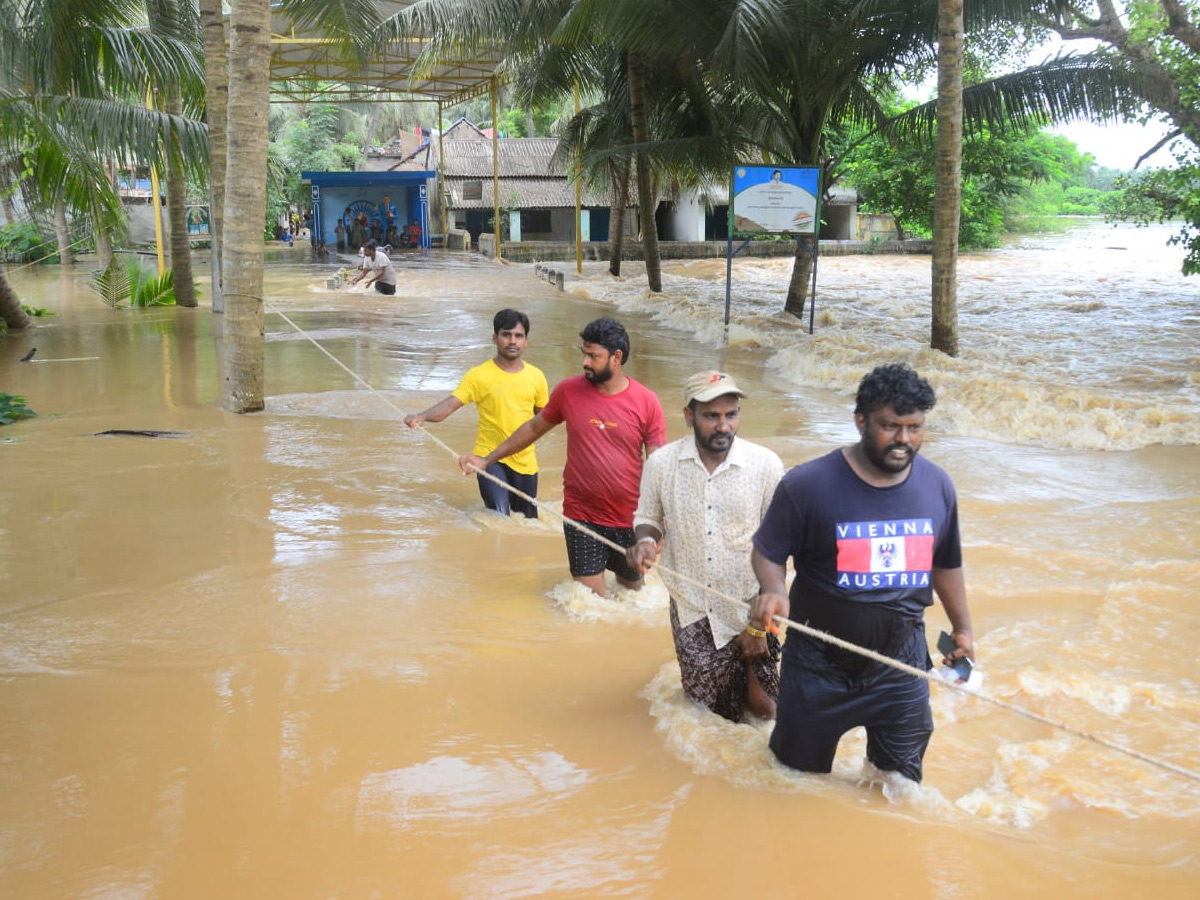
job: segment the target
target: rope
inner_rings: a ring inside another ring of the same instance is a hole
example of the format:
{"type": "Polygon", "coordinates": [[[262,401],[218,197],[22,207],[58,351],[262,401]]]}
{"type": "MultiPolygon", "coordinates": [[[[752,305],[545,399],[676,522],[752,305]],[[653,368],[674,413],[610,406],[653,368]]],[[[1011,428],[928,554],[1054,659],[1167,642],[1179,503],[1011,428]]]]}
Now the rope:
{"type": "MultiPolygon", "coordinates": [[[[792,629],[850,652],[939,686],[979,700],[1016,715],[1196,782],[1200,782],[1200,773],[1120,744],[1008,702],[945,680],[937,674],[914,667],[805,624],[777,615],[772,618],[777,625],[792,629]]],[[[624,554],[626,548],[594,532],[583,524],[547,507],[540,505],[537,500],[490,473],[471,466],[478,475],[491,481],[596,540],[611,549],[624,554]]],[[[351,369],[345,365],[277,308],[264,301],[266,308],[276,314],[355,380],[402,417],[404,412],[351,369]]],[[[657,563],[653,567],[712,595],[725,602],[748,611],[750,604],[657,563]]],[[[460,454],[423,426],[418,426],[421,432],[458,460],[460,454]]]]}

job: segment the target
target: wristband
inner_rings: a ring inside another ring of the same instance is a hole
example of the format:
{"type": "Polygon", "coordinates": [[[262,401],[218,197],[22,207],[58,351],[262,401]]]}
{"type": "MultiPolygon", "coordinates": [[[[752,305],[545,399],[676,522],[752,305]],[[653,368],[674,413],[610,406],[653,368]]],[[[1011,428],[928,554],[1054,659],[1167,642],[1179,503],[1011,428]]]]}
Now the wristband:
{"type": "Polygon", "coordinates": [[[753,637],[758,638],[764,638],[767,636],[767,632],[757,628],[748,622],[744,630],[753,637]]]}
{"type": "Polygon", "coordinates": [[[636,543],[639,544],[645,542],[649,542],[653,543],[657,545],[658,542],[656,538],[647,535],[642,537],[638,539],[636,543]]]}

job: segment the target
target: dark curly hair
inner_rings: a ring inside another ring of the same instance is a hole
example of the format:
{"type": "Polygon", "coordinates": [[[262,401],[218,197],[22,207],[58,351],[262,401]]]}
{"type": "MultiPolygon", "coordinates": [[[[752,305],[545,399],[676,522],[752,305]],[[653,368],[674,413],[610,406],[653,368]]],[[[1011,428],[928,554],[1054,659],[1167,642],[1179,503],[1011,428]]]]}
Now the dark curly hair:
{"type": "Polygon", "coordinates": [[[518,324],[522,325],[527,337],[530,331],[530,322],[527,315],[515,309],[505,308],[496,313],[493,320],[494,335],[498,335],[501,330],[510,330],[515,328],[518,324]]]}
{"type": "Polygon", "coordinates": [[[908,415],[916,411],[926,412],[934,407],[936,402],[935,392],[928,382],[904,363],[893,363],[877,367],[861,379],[856,396],[855,414],[866,415],[885,406],[890,406],[897,415],[908,415]]]}
{"type": "Polygon", "coordinates": [[[614,319],[605,317],[589,322],[580,333],[580,337],[584,343],[601,344],[611,355],[618,350],[622,351],[622,364],[627,363],[631,354],[630,345],[628,335],[624,327],[614,319]]]}

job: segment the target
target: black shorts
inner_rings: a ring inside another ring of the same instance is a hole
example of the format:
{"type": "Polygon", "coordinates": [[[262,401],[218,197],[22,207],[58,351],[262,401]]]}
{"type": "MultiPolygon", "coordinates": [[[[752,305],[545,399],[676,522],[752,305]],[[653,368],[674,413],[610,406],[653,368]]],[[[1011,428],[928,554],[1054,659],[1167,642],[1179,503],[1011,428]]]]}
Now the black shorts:
{"type": "MultiPolygon", "coordinates": [[[[790,634],[783,653],[776,724],[770,740],[770,748],[783,764],[803,771],[830,773],[840,737],[855,726],[867,729],[867,759],[881,771],[896,771],[912,781],[921,782],[923,757],[933,731],[928,682],[875,662],[860,677],[850,676],[831,659],[830,645],[802,634],[790,634]]],[[[928,656],[923,627],[917,626],[896,658],[919,668],[928,668],[928,656]]]]}
{"type": "MultiPolygon", "coordinates": [[[[597,575],[608,569],[626,582],[640,582],[641,574],[629,564],[623,551],[614,550],[574,526],[564,523],[564,531],[571,575],[575,577],[597,575]]],[[[636,540],[634,529],[609,526],[586,522],[581,522],[587,529],[625,548],[632,546],[636,540]]]]}
{"type": "Polygon", "coordinates": [[[386,295],[394,295],[396,292],[396,286],[392,284],[388,284],[378,281],[374,282],[374,288],[378,293],[386,295]]]}

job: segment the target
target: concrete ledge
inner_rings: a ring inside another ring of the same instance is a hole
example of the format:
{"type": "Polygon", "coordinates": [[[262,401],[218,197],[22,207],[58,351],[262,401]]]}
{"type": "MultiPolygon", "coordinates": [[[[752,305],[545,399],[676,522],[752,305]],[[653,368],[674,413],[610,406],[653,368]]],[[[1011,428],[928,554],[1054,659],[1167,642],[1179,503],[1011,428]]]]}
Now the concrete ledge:
{"type": "MultiPolygon", "coordinates": [[[[819,242],[821,255],[896,254],[931,254],[932,242],[928,240],[823,241],[819,242]]],[[[575,244],[567,242],[504,242],[501,246],[503,258],[512,262],[575,261],[575,244]]],[[[727,252],[727,241],[689,242],[663,241],[659,243],[661,259],[723,258],[727,252]]],[[[791,241],[753,241],[738,254],[738,258],[755,257],[794,257],[796,245],[791,241]]],[[[583,244],[584,260],[605,261],[610,258],[610,246],[607,241],[583,244]]],[[[629,240],[623,243],[622,259],[640,260],[644,258],[640,242],[629,240]]],[[[479,252],[494,257],[494,234],[480,234],[479,252]]]]}
{"type": "Polygon", "coordinates": [[[470,249],[471,241],[469,233],[465,231],[453,230],[446,232],[445,243],[446,249],[451,250],[466,250],[470,249]]]}

